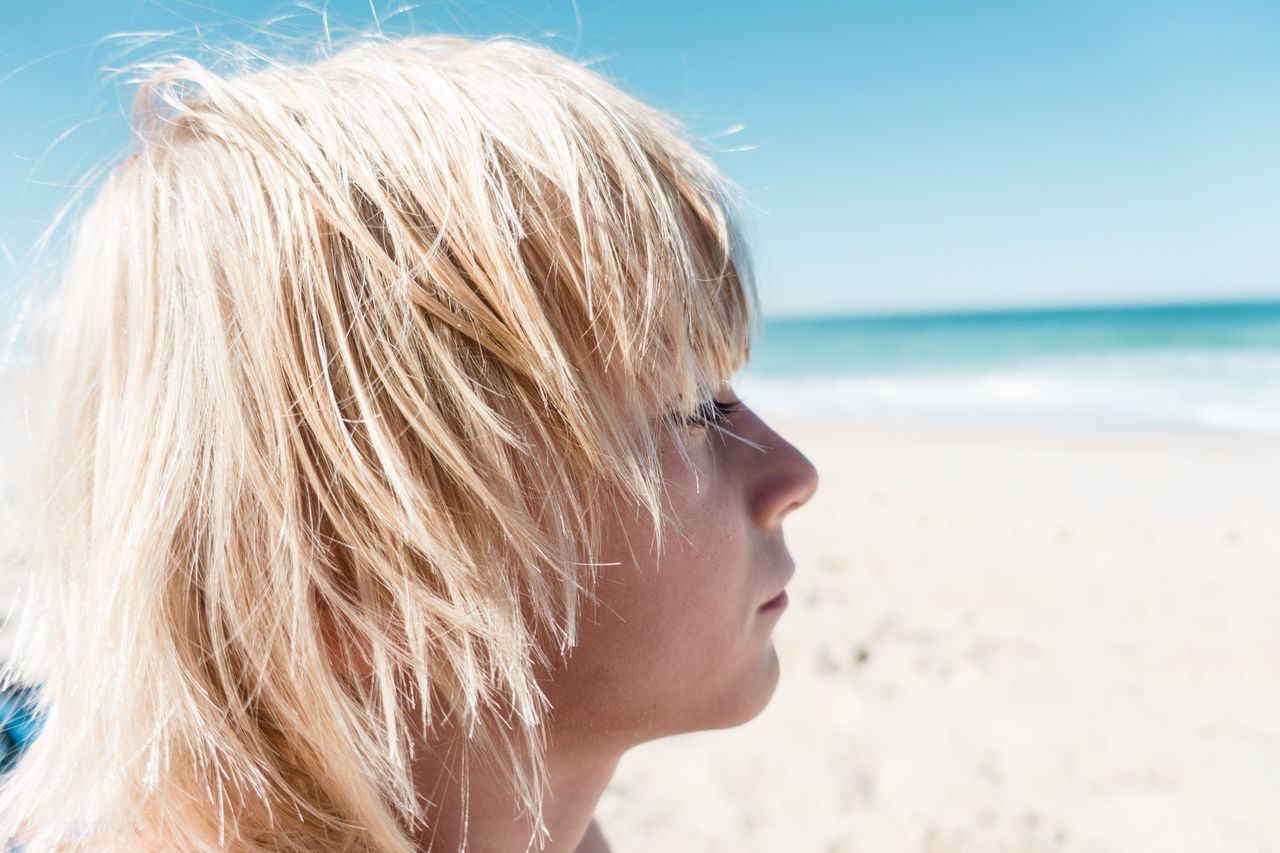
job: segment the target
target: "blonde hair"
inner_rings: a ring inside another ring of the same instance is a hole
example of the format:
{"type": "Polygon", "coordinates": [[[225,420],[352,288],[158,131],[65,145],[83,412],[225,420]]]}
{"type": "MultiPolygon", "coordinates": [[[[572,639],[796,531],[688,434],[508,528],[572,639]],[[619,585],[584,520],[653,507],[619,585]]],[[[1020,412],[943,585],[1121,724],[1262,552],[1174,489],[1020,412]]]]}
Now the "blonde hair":
{"type": "Polygon", "coordinates": [[[679,126],[581,64],[524,41],[432,36],[359,41],[313,64],[269,63],[223,75],[185,58],[148,66],[134,109],[134,148],[114,167],[81,221],[63,280],[49,304],[48,416],[38,580],[19,617],[22,672],[43,682],[45,730],[0,790],[0,833],[37,850],[111,837],[160,839],[180,850],[409,850],[423,810],[409,773],[413,736],[447,720],[465,732],[471,753],[509,774],[524,807],[540,815],[546,703],[536,685],[539,669],[574,646],[577,608],[602,565],[597,532],[619,496],[648,510],[657,534],[664,508],[656,448],[671,411],[691,412],[746,360],[756,301],[730,204],[732,189],[679,126]],[[335,635],[366,662],[368,677],[353,677],[333,660],[335,635]]]}

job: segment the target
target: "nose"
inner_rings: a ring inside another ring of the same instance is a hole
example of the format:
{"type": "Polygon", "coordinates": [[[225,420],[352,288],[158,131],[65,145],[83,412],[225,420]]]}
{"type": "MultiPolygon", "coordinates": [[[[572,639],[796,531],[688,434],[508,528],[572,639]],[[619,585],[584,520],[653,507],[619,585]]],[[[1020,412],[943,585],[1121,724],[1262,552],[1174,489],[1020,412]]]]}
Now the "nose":
{"type": "Polygon", "coordinates": [[[786,516],[809,501],[817,490],[819,478],[816,468],[805,455],[767,426],[766,436],[759,443],[764,449],[757,468],[751,493],[751,507],[756,523],[765,528],[779,527],[786,516]]]}

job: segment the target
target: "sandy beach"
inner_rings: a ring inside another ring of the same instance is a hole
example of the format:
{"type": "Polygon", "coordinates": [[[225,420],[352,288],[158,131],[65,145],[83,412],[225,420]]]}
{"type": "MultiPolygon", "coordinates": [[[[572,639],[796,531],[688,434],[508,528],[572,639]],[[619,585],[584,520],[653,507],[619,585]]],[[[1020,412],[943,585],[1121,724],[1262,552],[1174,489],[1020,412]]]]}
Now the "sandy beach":
{"type": "MultiPolygon", "coordinates": [[[[774,424],[816,462],[824,481],[816,499],[787,522],[787,538],[799,569],[775,637],[784,675],[774,701],[758,719],[740,729],[687,736],[643,746],[626,757],[598,815],[618,853],[658,851],[1273,851],[1280,831],[1280,663],[1280,439],[1201,433],[946,427],[826,421],[774,424]]],[[[5,504],[0,517],[0,612],[14,594],[25,531],[22,479],[27,450],[21,400],[10,377],[0,387],[5,504]]]]}
{"type": "Polygon", "coordinates": [[[951,428],[879,424],[779,422],[780,431],[811,456],[824,477],[818,496],[787,523],[787,538],[800,568],[776,639],[784,674],[774,701],[758,719],[740,730],[692,735],[643,747],[628,755],[602,808],[603,824],[617,851],[1096,851],[1274,851],[1280,829],[1280,622],[1273,611],[1280,592],[1280,440],[1219,434],[951,428]]]}

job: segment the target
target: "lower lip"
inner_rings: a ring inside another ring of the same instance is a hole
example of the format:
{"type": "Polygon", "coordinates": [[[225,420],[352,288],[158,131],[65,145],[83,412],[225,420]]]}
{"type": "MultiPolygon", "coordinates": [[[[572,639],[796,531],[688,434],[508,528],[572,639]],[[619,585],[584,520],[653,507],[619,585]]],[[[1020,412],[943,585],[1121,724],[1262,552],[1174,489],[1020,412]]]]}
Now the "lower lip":
{"type": "Polygon", "coordinates": [[[788,597],[785,590],[759,607],[760,612],[779,612],[785,609],[788,603],[788,597]]]}

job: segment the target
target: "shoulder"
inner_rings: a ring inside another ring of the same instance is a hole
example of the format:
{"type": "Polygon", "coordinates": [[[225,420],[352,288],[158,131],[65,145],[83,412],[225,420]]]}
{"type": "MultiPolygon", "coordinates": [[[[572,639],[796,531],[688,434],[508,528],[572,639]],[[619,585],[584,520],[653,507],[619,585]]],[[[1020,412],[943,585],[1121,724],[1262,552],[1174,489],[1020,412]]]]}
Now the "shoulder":
{"type": "Polygon", "coordinates": [[[611,853],[611,849],[600,828],[598,821],[593,817],[581,841],[575,850],[575,853],[611,853]]]}

